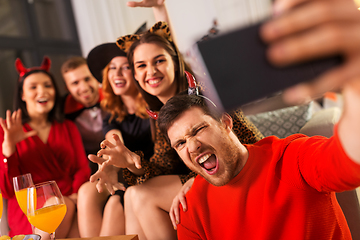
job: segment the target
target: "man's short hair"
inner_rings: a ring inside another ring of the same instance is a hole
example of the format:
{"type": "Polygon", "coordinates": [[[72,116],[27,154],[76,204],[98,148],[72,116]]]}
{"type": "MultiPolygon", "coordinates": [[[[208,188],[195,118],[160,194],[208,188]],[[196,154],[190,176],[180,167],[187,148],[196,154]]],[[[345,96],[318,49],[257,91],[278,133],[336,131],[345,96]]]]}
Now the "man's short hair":
{"type": "Polygon", "coordinates": [[[61,73],[64,74],[69,71],[71,71],[78,68],[79,67],[85,64],[86,66],[87,64],[86,59],[84,57],[78,56],[74,56],[65,61],[62,65],[61,69],[61,73]]]}
{"type": "Polygon", "coordinates": [[[170,143],[167,132],[174,122],[181,114],[190,109],[194,107],[198,107],[203,111],[205,115],[208,115],[217,121],[221,121],[221,113],[216,108],[210,100],[203,96],[192,95],[182,94],[178,94],[168,100],[164,106],[160,109],[159,116],[157,120],[160,131],[165,135],[166,138],[170,143]]]}

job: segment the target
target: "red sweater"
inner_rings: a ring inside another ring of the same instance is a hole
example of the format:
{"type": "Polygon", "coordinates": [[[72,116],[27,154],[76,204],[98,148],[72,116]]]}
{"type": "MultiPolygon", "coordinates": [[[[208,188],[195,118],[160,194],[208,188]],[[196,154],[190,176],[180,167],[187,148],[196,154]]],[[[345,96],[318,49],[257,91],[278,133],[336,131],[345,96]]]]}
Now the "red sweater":
{"type": "MultiPolygon", "coordinates": [[[[31,172],[34,184],[51,180],[56,181],[62,194],[66,196],[77,192],[80,186],[89,179],[90,171],[82,143],[81,137],[74,123],[66,119],[63,123],[53,122],[47,143],[43,143],[38,136],[33,136],[22,141],[17,144],[15,153],[7,158],[2,155],[2,143],[0,146],[0,186],[3,197],[8,199],[8,221],[10,229],[10,236],[21,234],[27,234],[31,233],[31,226],[19,206],[15,197],[13,187],[12,178],[19,175],[31,172]]],[[[24,124],[23,128],[25,132],[31,131],[31,127],[28,124],[24,124]]],[[[4,133],[0,126],[0,142],[3,143],[4,133]]]]}
{"type": "Polygon", "coordinates": [[[279,139],[275,137],[268,137],[252,145],[245,145],[249,152],[249,158],[241,172],[225,186],[217,187],[210,184],[201,176],[197,176],[191,189],[186,196],[188,208],[187,212],[181,211],[178,233],[179,239],[222,239],[295,240],[314,239],[318,240],[333,239],[351,239],[351,235],[344,216],[335,196],[335,191],[350,190],[360,185],[360,166],[347,157],[336,135],[329,139],[321,137],[309,138],[303,135],[297,134],[284,139],[279,139]]]}

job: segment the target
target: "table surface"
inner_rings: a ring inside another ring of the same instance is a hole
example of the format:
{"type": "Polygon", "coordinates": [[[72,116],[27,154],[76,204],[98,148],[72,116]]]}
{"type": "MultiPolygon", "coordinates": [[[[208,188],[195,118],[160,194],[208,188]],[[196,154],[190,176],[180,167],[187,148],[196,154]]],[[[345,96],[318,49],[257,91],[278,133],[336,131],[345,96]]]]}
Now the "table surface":
{"type": "Polygon", "coordinates": [[[70,240],[68,239],[75,240],[138,240],[138,236],[136,235],[119,235],[117,236],[100,237],[82,238],[76,238],[58,239],[55,240],[70,240]]]}

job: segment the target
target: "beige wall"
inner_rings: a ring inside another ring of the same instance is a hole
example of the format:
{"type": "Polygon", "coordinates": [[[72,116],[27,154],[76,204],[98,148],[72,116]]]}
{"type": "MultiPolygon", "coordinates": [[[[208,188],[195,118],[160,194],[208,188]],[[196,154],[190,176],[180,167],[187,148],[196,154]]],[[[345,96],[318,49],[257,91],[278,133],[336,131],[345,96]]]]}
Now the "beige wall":
{"type": "MultiPolygon", "coordinates": [[[[176,31],[172,33],[182,40],[177,43],[182,53],[186,48],[196,37],[204,35],[212,24],[212,19],[217,18],[220,29],[224,31],[251,23],[268,16],[270,12],[270,0],[167,0],[166,3],[170,17],[171,22],[176,31]]],[[[129,8],[126,4],[127,0],[72,0],[75,18],[77,25],[83,55],[86,57],[89,51],[97,45],[106,42],[115,41],[117,37],[124,35],[133,33],[138,27],[146,21],[149,27],[156,23],[151,9],[147,8],[129,8]]]]}
{"type": "Polygon", "coordinates": [[[72,0],[72,4],[78,31],[83,56],[86,57],[90,50],[94,47],[102,43],[109,42],[114,42],[119,37],[123,35],[130,34],[137,30],[146,21],[150,27],[155,21],[151,8],[130,8],[126,6],[127,0],[72,0]]]}

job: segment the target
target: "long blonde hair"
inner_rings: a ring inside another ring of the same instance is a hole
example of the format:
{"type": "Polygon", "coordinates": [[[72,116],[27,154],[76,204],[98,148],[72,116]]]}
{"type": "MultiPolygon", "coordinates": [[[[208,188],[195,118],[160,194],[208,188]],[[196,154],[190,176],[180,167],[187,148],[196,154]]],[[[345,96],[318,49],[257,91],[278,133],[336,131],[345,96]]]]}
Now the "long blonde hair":
{"type": "MultiPolygon", "coordinates": [[[[110,123],[114,119],[119,122],[122,122],[128,113],[126,108],[121,98],[121,96],[115,95],[109,81],[108,76],[109,67],[110,63],[104,68],[103,73],[102,90],[104,98],[101,102],[101,107],[112,115],[109,120],[110,123]]],[[[138,91],[136,98],[136,108],[135,115],[143,119],[145,119],[149,117],[146,111],[146,107],[147,105],[140,92],[138,91]]],[[[131,80],[134,81],[136,80],[131,80]]]]}

